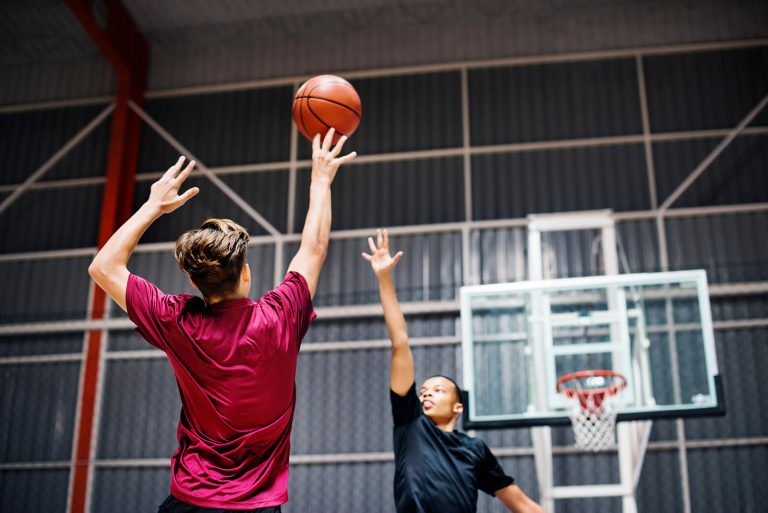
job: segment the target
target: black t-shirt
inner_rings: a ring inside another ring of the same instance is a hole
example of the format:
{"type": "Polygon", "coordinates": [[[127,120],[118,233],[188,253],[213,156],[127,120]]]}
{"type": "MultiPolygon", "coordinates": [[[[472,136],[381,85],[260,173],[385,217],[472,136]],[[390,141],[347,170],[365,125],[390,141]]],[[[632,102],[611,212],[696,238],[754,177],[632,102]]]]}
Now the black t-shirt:
{"type": "Polygon", "coordinates": [[[470,437],[460,432],[443,432],[424,414],[413,384],[403,398],[390,390],[394,424],[393,433],[395,460],[395,477],[394,488],[397,513],[476,513],[478,489],[491,495],[514,482],[513,478],[506,475],[493,454],[482,440],[470,437]]]}

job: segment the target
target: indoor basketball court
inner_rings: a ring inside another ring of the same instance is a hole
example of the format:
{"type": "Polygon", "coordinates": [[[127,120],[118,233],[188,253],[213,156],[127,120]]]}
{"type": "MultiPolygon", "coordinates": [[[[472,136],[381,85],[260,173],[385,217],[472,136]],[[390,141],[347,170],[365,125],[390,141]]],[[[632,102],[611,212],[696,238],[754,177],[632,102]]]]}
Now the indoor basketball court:
{"type": "MultiPolygon", "coordinates": [[[[259,503],[286,513],[393,513],[407,509],[396,496],[403,472],[392,389],[395,340],[379,275],[370,260],[383,244],[404,319],[415,390],[432,378],[451,378],[457,386],[456,433],[433,420],[421,394],[415,416],[451,440],[481,440],[504,474],[472,483],[468,511],[495,513],[511,510],[500,491],[520,490],[546,513],[768,512],[768,377],[768,5],[759,1],[558,1],[464,0],[288,2],[101,0],[1,2],[4,32],[0,61],[0,326],[0,512],[124,513],[154,512],[189,479],[223,489],[252,472],[260,454],[238,438],[246,429],[236,414],[203,443],[241,448],[216,462],[240,473],[218,481],[203,457],[184,467],[176,456],[208,405],[233,400],[223,387],[249,368],[236,365],[212,379],[211,392],[194,405],[175,351],[147,342],[147,328],[127,313],[129,290],[96,285],[95,259],[151,201],[159,183],[174,183],[174,193],[199,188],[144,226],[129,251],[127,269],[171,296],[191,294],[211,313],[218,300],[256,300],[278,288],[313,233],[313,214],[332,221],[327,248],[317,244],[321,267],[315,289],[302,273],[316,317],[296,342],[290,399],[278,482],[288,494],[246,501],[209,499],[194,506],[245,511],[259,503]],[[236,283],[248,282],[247,296],[208,296],[178,263],[177,238],[210,218],[232,220],[248,230],[236,243],[247,249],[236,283]],[[186,177],[179,157],[195,163],[186,177]]],[[[430,510],[429,493],[456,481],[438,476],[415,490],[425,512],[430,510]]]]}

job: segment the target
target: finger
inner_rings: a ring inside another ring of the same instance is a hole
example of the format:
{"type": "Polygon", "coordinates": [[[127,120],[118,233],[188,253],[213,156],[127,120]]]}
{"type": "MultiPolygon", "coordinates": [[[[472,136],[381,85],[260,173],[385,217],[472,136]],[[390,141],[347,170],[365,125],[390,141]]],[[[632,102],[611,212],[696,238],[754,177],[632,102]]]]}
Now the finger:
{"type": "Polygon", "coordinates": [[[368,254],[363,252],[364,253],[361,253],[362,258],[368,262],[371,262],[372,260],[372,256],[368,254]]]}
{"type": "Polygon", "coordinates": [[[318,151],[320,148],[320,137],[321,137],[319,133],[316,133],[312,141],[313,151],[318,151]]]}
{"type": "Polygon", "coordinates": [[[372,254],[375,254],[377,250],[372,237],[368,237],[368,243],[372,254]]]}
{"type": "Polygon", "coordinates": [[[173,178],[181,167],[182,164],[185,158],[184,156],[180,156],[176,163],[169,167],[163,177],[164,178],[168,177],[169,178],[173,178]]]}
{"type": "Polygon", "coordinates": [[[393,266],[397,264],[400,260],[403,255],[403,251],[399,251],[393,258],[393,266]]]}
{"type": "Polygon", "coordinates": [[[383,242],[385,247],[389,247],[389,243],[388,232],[385,228],[383,231],[383,242]]]}
{"type": "Polygon", "coordinates": [[[335,128],[331,127],[326,134],[323,143],[322,148],[324,151],[328,151],[330,149],[332,140],[335,133],[335,128]]]}
{"type": "Polygon", "coordinates": [[[196,164],[196,160],[191,160],[181,173],[176,177],[176,181],[180,184],[188,177],[193,170],[196,164]]]}
{"type": "Polygon", "coordinates": [[[201,191],[198,187],[193,187],[186,191],[180,196],[179,195],[180,204],[184,204],[185,203],[190,199],[195,196],[201,191]]]}
{"type": "Polygon", "coordinates": [[[380,248],[382,247],[383,240],[382,233],[381,229],[378,229],[377,232],[377,247],[380,248]]]}
{"type": "Polygon", "coordinates": [[[354,159],[357,155],[358,154],[354,151],[342,157],[340,157],[336,160],[338,161],[340,165],[348,162],[354,159]]]}
{"type": "Polygon", "coordinates": [[[330,154],[334,157],[338,156],[341,151],[344,144],[348,138],[348,136],[344,135],[339,139],[330,154]]]}

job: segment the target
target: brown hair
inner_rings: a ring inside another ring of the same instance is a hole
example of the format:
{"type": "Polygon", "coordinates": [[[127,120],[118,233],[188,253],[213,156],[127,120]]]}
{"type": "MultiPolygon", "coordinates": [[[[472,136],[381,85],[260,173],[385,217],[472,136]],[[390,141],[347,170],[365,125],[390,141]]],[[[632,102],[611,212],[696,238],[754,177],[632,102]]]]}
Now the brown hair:
{"type": "Polygon", "coordinates": [[[225,297],[236,289],[245,260],[249,236],[245,228],[228,219],[214,219],[207,219],[200,228],[187,231],[177,239],[174,252],[179,268],[187,274],[205,297],[225,297]]]}

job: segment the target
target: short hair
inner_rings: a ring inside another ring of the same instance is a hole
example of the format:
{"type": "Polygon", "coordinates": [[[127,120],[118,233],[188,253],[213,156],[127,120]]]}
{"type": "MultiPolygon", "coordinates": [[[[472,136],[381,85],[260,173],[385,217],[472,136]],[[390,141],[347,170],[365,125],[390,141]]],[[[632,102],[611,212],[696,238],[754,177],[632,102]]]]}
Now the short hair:
{"type": "Polygon", "coordinates": [[[436,375],[430,376],[423,381],[434,378],[440,377],[438,378],[443,378],[447,380],[452,383],[455,389],[456,402],[463,403],[462,395],[462,391],[456,381],[451,378],[447,376],[438,374],[436,375]]]}
{"type": "Polygon", "coordinates": [[[239,282],[239,277],[245,262],[249,235],[245,228],[230,220],[213,218],[205,221],[200,228],[187,231],[177,239],[174,252],[179,268],[190,277],[192,281],[206,298],[215,297],[223,297],[235,291],[239,282]]]}

